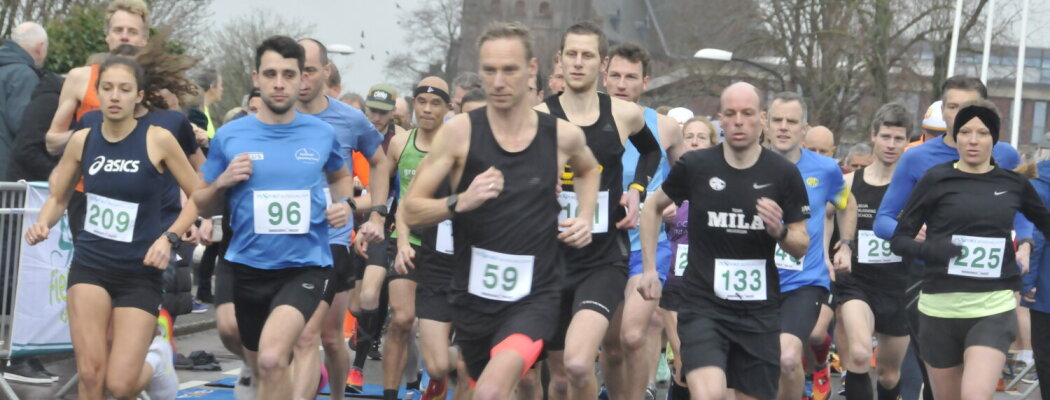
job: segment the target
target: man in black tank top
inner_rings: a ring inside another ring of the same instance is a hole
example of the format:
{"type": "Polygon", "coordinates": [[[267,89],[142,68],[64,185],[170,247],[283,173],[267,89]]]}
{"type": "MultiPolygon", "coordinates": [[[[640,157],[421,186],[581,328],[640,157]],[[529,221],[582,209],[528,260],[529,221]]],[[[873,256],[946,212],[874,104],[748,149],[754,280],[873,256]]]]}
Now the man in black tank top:
{"type": "MultiPolygon", "coordinates": [[[[579,23],[569,28],[563,36],[560,56],[566,79],[566,89],[562,94],[552,97],[534,108],[581,126],[587,138],[587,144],[600,164],[601,177],[591,244],[581,249],[563,248],[567,263],[567,274],[562,286],[562,301],[557,334],[549,347],[553,352],[550,362],[552,377],[551,388],[572,399],[593,399],[598,395],[593,359],[624,297],[630,248],[627,230],[636,226],[640,198],[659,165],[661,156],[659,144],[645,123],[643,111],[638,105],[597,92],[598,78],[604,68],[608,44],[602,30],[591,23],[579,23]],[[640,153],[634,179],[627,192],[623,193],[622,162],[624,144],[629,138],[640,153]]],[[[573,168],[567,167],[562,176],[562,191],[559,198],[562,209],[559,220],[575,215],[580,203],[574,192],[573,168]]],[[[660,286],[656,270],[644,271],[637,286],[660,286]]],[[[643,381],[633,394],[625,391],[622,385],[611,386],[615,393],[630,398],[642,397],[645,385],[643,381]]],[[[618,339],[604,344],[606,349],[622,358],[618,339]]],[[[648,372],[630,371],[628,375],[640,374],[648,377],[648,372]]],[[[610,383],[621,383],[620,379],[605,379],[610,383]]],[[[630,353],[640,353],[643,349],[639,347],[630,353]]]]}
{"type": "Polygon", "coordinates": [[[871,165],[846,175],[844,180],[857,201],[857,251],[854,255],[850,274],[838,273],[833,290],[834,307],[844,335],[836,336],[839,354],[846,354],[846,398],[873,398],[869,373],[872,355],[872,334],[876,335],[879,347],[877,360],[878,396],[879,400],[896,399],[900,392],[899,384],[900,368],[909,345],[907,313],[903,302],[907,281],[901,258],[892,252],[888,241],[876,237],[872,231],[873,221],[907,141],[913,125],[913,116],[905,107],[897,103],[888,103],[878,110],[872,123],[871,136],[875,160],[871,165]]]}
{"type": "Polygon", "coordinates": [[[537,73],[537,61],[532,57],[530,33],[521,23],[494,24],[480,37],[480,72],[489,97],[488,106],[446,121],[435,137],[428,155],[419,166],[410,192],[405,198],[402,219],[413,230],[452,218],[455,262],[450,295],[455,308],[453,319],[456,338],[471,379],[476,381],[474,399],[509,399],[521,376],[534,364],[554,332],[564,266],[557,240],[578,248],[591,242],[591,226],[597,194],[599,169],[579,127],[528,109],[528,81],[537,73]],[[557,176],[566,162],[575,166],[577,192],[582,206],[578,217],[558,223],[557,176]],[[447,177],[452,181],[453,195],[437,199],[435,194],[447,177]]]}

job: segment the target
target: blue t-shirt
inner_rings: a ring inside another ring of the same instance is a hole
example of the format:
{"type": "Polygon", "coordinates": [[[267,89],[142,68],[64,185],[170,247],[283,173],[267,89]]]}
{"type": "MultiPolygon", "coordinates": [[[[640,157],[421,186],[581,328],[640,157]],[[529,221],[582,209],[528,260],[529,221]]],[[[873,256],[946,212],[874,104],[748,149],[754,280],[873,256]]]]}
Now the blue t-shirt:
{"type": "MultiPolygon", "coordinates": [[[[785,293],[804,286],[819,286],[830,290],[830,278],[825,261],[824,234],[825,204],[830,203],[839,209],[845,209],[848,195],[841,170],[833,159],[805,149],[800,149],[802,155],[796,165],[801,174],[807,190],[811,212],[807,222],[807,232],[809,236],[809,247],[803,259],[801,271],[783,268],[778,268],[781,292],[785,293]]],[[[776,261],[779,267],[782,262],[795,260],[778,247],[776,261]]]]}
{"type": "MultiPolygon", "coordinates": [[[[366,159],[370,159],[383,141],[383,136],[374,127],[361,111],[333,98],[326,96],[329,104],[327,108],[314,116],[329,124],[333,127],[336,140],[338,144],[338,152],[347,166],[352,167],[353,159],[351,152],[355,150],[362,153],[366,159]]],[[[352,215],[348,224],[340,228],[329,227],[329,244],[348,246],[353,225],[352,215]]]]}
{"type": "Polygon", "coordinates": [[[313,116],[296,113],[295,119],[288,124],[265,124],[254,115],[233,121],[221,127],[212,141],[207,161],[201,168],[205,181],[211,184],[237,155],[248,153],[252,159],[252,173],[249,179],[230,188],[226,193],[233,234],[225,257],[229,261],[260,269],[278,269],[309,266],[330,266],[332,262],[331,250],[327,245],[328,225],[325,215],[324,189],[327,185],[326,174],[344,168],[344,161],[340,155],[332,126],[313,116]],[[309,218],[306,233],[260,234],[256,232],[257,226],[272,232],[278,229],[266,224],[301,224],[304,216],[309,218]],[[309,211],[293,196],[297,191],[307,191],[309,211]],[[267,197],[267,204],[254,205],[257,198],[267,197]],[[257,225],[255,216],[258,211],[260,219],[257,225]]]}
{"type": "MultiPolygon", "coordinates": [[[[889,241],[897,227],[897,219],[918,180],[933,166],[954,160],[960,159],[957,149],[945,144],[942,136],[927,141],[920,145],[909,150],[902,155],[875,218],[873,229],[876,236],[889,241]]],[[[1003,142],[999,142],[993,147],[992,156],[998,166],[1007,169],[1015,169],[1020,163],[1020,157],[1016,150],[1008,144],[1003,142]]],[[[1019,238],[1031,238],[1032,224],[1020,217],[1015,222],[1015,229],[1019,238]]]]}
{"type": "MultiPolygon", "coordinates": [[[[659,145],[661,156],[660,163],[655,175],[651,178],[646,191],[652,193],[659,189],[666,178],[670,168],[667,159],[667,154],[660,140],[658,125],[658,113],[652,108],[644,107],[644,116],[646,124],[659,145]]],[[[640,154],[629,140],[624,144],[624,152],[622,156],[623,172],[623,188],[624,192],[628,191],[628,186],[634,181],[635,171],[640,154]]],[[[629,229],[629,234],[632,252],[641,250],[640,237],[638,228],[629,229]]],[[[659,231],[658,242],[664,242],[668,239],[662,223],[659,231]]]]}

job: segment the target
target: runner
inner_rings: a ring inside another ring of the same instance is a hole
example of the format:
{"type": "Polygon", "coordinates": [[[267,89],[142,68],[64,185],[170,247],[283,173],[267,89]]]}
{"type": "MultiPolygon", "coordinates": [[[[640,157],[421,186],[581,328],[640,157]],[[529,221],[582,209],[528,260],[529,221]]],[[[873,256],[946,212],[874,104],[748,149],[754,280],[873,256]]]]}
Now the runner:
{"type": "Polygon", "coordinates": [[[483,84],[482,80],[476,72],[466,71],[459,74],[452,82],[452,90],[451,95],[454,114],[458,114],[463,113],[462,108],[463,103],[462,99],[465,94],[473,90],[482,88],[483,84]]]}
{"type": "MultiPolygon", "coordinates": [[[[620,321],[611,323],[609,335],[620,341],[620,345],[607,346],[603,352],[603,376],[614,393],[624,393],[632,399],[644,395],[654,400],[656,395],[655,374],[660,357],[660,349],[663,344],[663,321],[661,313],[657,313],[657,301],[644,301],[636,289],[642,274],[641,250],[637,228],[631,228],[629,232],[631,250],[630,254],[628,278],[620,321]]],[[[603,78],[606,89],[612,96],[637,104],[650,79],[649,70],[650,56],[646,50],[634,43],[624,43],[613,48],[610,52],[608,67],[603,78]]],[[[682,136],[678,123],[673,118],[659,114],[651,107],[643,107],[645,122],[660,144],[661,158],[658,169],[646,189],[649,194],[660,187],[669,169],[669,163],[675,162],[683,151],[682,136]]],[[[657,259],[657,273],[662,283],[666,281],[671,262],[671,245],[661,228],[657,259]]],[[[623,167],[623,190],[628,190],[628,186],[635,174],[635,166],[639,157],[638,150],[632,145],[625,145],[622,161],[623,167]]]]}
{"type": "MultiPolygon", "coordinates": [[[[636,225],[639,201],[651,177],[656,175],[661,153],[659,143],[646,125],[642,109],[636,105],[597,91],[598,80],[606,65],[608,46],[604,32],[594,24],[584,22],[573,25],[562,35],[561,63],[568,73],[565,92],[549,98],[535,109],[574,123],[583,128],[588,138],[587,143],[603,168],[592,244],[582,249],[565,249],[567,272],[563,285],[561,312],[557,334],[548,346],[552,353],[550,358],[551,384],[556,397],[566,395],[574,399],[594,399],[597,395],[597,383],[594,370],[594,359],[608,327],[623,300],[624,290],[613,290],[626,287],[629,252],[627,229],[636,225]],[[635,173],[627,191],[622,190],[622,155],[628,137],[639,151],[635,173]]],[[[562,219],[575,214],[572,209],[579,204],[573,192],[572,170],[567,168],[562,177],[562,192],[559,198],[564,212],[562,219]]],[[[639,277],[640,287],[658,283],[656,270],[639,277]]],[[[608,346],[615,346],[615,341],[605,340],[608,346]]]]}
{"type": "Polygon", "coordinates": [[[864,142],[860,142],[851,146],[847,154],[843,159],[841,163],[841,167],[844,171],[853,172],[870,165],[874,162],[875,158],[871,144],[864,142]]]}
{"type": "Polygon", "coordinates": [[[818,154],[831,158],[835,158],[836,147],[835,143],[834,134],[827,128],[823,126],[813,126],[808,129],[805,135],[802,147],[818,154]]]}
{"type": "Polygon", "coordinates": [[[565,79],[563,69],[562,70],[560,55],[555,55],[552,64],[552,70],[547,79],[547,83],[552,95],[559,95],[565,91],[565,79]]]}
{"type": "MultiPolygon", "coordinates": [[[[726,141],[712,148],[687,153],[673,167],[661,189],[656,191],[643,211],[641,230],[644,269],[655,271],[657,239],[662,209],[689,200],[689,264],[680,287],[679,332],[682,342],[682,370],[694,398],[726,398],[726,387],[735,389],[737,399],[772,398],[777,394],[780,354],[779,284],[773,249],[779,244],[791,256],[802,257],[809,246],[810,237],[806,225],[810,209],[802,176],[790,161],[758,145],[764,118],[761,101],[764,96],[752,85],[740,82],[730,86],[722,92],[720,119],[726,141]]],[[[640,288],[647,299],[660,297],[659,286],[640,288]]]]}
{"type": "MultiPolygon", "coordinates": [[[[833,265],[836,270],[848,271],[854,243],[853,236],[856,223],[856,203],[844,184],[842,175],[835,160],[802,148],[801,144],[807,129],[807,112],[804,100],[797,94],[789,92],[775,94],[769,107],[767,133],[771,139],[771,149],[796,165],[805,183],[811,209],[824,211],[827,205],[836,208],[835,216],[841,235],[833,258],[825,254],[825,212],[818,212],[811,215],[807,224],[807,231],[810,236],[808,250],[803,258],[790,257],[780,246],[776,250],[776,263],[779,273],[782,297],[781,310],[780,361],[781,371],[779,399],[796,399],[803,394],[804,376],[802,361],[812,332],[826,332],[831,318],[819,319],[822,305],[826,304],[830,287],[829,267],[833,265]]],[[[815,355],[814,392],[814,396],[824,400],[830,388],[826,367],[827,349],[815,355]]]]}
{"type": "MultiPolygon", "coordinates": [[[[953,135],[943,135],[903,153],[878,210],[873,226],[874,233],[881,239],[890,240],[897,225],[897,219],[907,199],[921,176],[935,165],[958,159],[959,155],[953,135]]],[[[971,77],[955,76],[946,80],[941,86],[942,116],[946,123],[947,131],[951,132],[953,122],[962,104],[968,101],[987,98],[987,89],[981,81],[971,77]]],[[[909,322],[909,334],[920,358],[925,354],[917,337],[920,327],[920,313],[916,306],[919,290],[920,273],[924,267],[919,260],[911,261],[906,260],[909,286],[905,297],[909,322]]],[[[992,156],[998,167],[1008,170],[1016,168],[1021,160],[1018,154],[1009,144],[997,141],[992,149],[992,156]]],[[[1021,218],[1014,223],[1018,241],[1017,259],[1026,266],[1032,245],[1023,239],[1031,239],[1031,223],[1021,218]]],[[[932,390],[924,364],[920,363],[925,386],[924,397],[933,398],[932,390]]]]}
{"type": "Polygon", "coordinates": [[[76,244],[68,285],[68,296],[71,334],[79,373],[78,394],[83,399],[103,399],[105,390],[118,399],[135,398],[149,383],[152,375],[172,362],[171,358],[151,357],[151,366],[143,367],[156,332],[162,291],[162,271],[168,267],[172,249],[196,218],[197,210],[192,204],[186,206],[170,226],[162,224],[164,192],[153,188],[165,185],[171,175],[188,194],[200,182],[178,142],[167,129],[142,123],[133,118],[135,105],[143,99],[145,79],[142,68],[130,59],[115,56],[102,64],[96,89],[105,111],[103,121],[73,133],[65,153],[52,175],[51,194],[42,209],[37,223],[28,228],[26,238],[31,245],[44,240],[65,211],[75,184],[83,175],[88,205],[84,231],[76,244]],[[112,332],[112,342],[121,344],[110,349],[106,332],[112,332]]]}
{"type": "Polygon", "coordinates": [[[256,50],[256,69],[253,73],[253,82],[259,89],[265,105],[256,115],[239,119],[219,128],[202,171],[209,184],[198,191],[194,199],[204,215],[214,215],[229,206],[233,235],[225,257],[231,263],[234,278],[233,301],[244,353],[258,383],[260,399],[287,399],[292,397],[292,387],[288,372],[292,346],[320,302],[327,286],[332,257],[330,248],[324,245],[329,223],[337,228],[346,224],[350,207],[344,199],[352,193],[352,180],[339,153],[332,126],[316,118],[294,112],[304,59],[303,48],[289,37],[274,36],[265,40],[256,50]],[[327,206],[323,187],[330,183],[331,198],[341,199],[327,206]]]}
{"type": "Polygon", "coordinates": [[[944,134],[946,129],[946,124],[943,118],[943,111],[942,107],[943,101],[939,100],[929,106],[922,122],[922,128],[921,133],[917,140],[913,141],[906,147],[905,151],[922,144],[928,140],[936,138],[944,134]]]}
{"type": "MultiPolygon", "coordinates": [[[[669,273],[659,303],[664,322],[665,329],[674,359],[674,367],[668,393],[668,400],[687,400],[691,397],[682,375],[678,373],[682,370],[681,351],[681,343],[677,328],[678,320],[678,311],[681,305],[681,299],[676,295],[688,263],[688,199],[679,207],[668,206],[663,215],[664,222],[672,223],[668,237],[672,244],[673,256],[673,273],[669,273]]],[[[704,149],[717,145],[717,136],[714,125],[705,117],[694,117],[683,124],[682,128],[685,150],[690,151],[704,149]]]]}
{"type": "Polygon", "coordinates": [[[529,30],[518,23],[502,23],[491,26],[479,39],[480,69],[489,98],[489,106],[454,118],[444,124],[421,167],[405,203],[405,223],[414,228],[430,225],[452,218],[456,263],[452,281],[453,321],[456,337],[471,378],[476,382],[474,399],[509,399],[519,379],[537,360],[556,329],[563,262],[557,240],[578,248],[590,242],[591,223],[597,201],[599,166],[586,146],[586,140],[579,127],[529,109],[527,82],[537,73],[537,64],[532,55],[529,30]],[[581,207],[578,216],[557,223],[559,206],[554,191],[558,174],[566,163],[573,165],[581,207]],[[435,193],[448,176],[455,192],[447,198],[435,198],[435,193]]]}
{"type": "Polygon", "coordinates": [[[462,113],[466,113],[485,106],[487,102],[487,95],[483,89],[474,89],[463,96],[462,101],[462,113]]]}
{"type": "MultiPolygon", "coordinates": [[[[983,98],[962,103],[949,126],[949,132],[958,149],[958,160],[937,165],[929,169],[918,182],[903,211],[891,242],[891,248],[895,253],[924,260],[922,287],[918,299],[920,348],[937,399],[959,399],[963,396],[978,398],[993,398],[1008,349],[1017,332],[1014,291],[1020,287],[1021,269],[1015,267],[1015,254],[1011,245],[1011,225],[1019,210],[1045,233],[1050,231],[1050,214],[1030,182],[1022,175],[996,166],[992,160],[992,147],[999,139],[1000,120],[996,106],[983,98]],[[924,241],[914,238],[926,224],[924,241]],[[981,210],[980,217],[974,219],[974,210],[981,210]]],[[[946,109],[952,107],[952,101],[945,101],[946,109]]]]}
{"type": "MultiPolygon", "coordinates": [[[[352,223],[340,227],[329,227],[329,246],[333,256],[333,266],[328,286],[318,310],[306,325],[294,349],[295,393],[303,398],[315,397],[317,390],[317,382],[320,378],[318,344],[322,345],[325,353],[324,361],[330,388],[344,388],[349,370],[349,353],[343,337],[343,325],[347,307],[349,292],[354,285],[355,272],[351,263],[349,247],[352,223]]],[[[302,113],[315,116],[333,127],[339,147],[338,152],[347,166],[353,165],[352,151],[360,151],[372,169],[384,163],[384,154],[379,148],[382,136],[361,112],[324,94],[329,73],[334,67],[328,57],[327,50],[323,44],[314,39],[303,39],[298,42],[304,49],[305,58],[297,108],[302,113]]],[[[344,390],[331,390],[331,399],[342,399],[344,390]]],[[[354,202],[350,201],[351,210],[358,208],[354,202]]],[[[374,188],[370,193],[379,194],[374,188]]],[[[329,197],[329,201],[339,200],[329,197]]]]}
{"type": "Polygon", "coordinates": [[[854,254],[850,274],[837,274],[833,290],[834,307],[844,335],[836,337],[837,349],[847,373],[845,381],[847,399],[873,399],[869,370],[872,364],[873,334],[877,339],[879,348],[876,362],[878,400],[895,400],[900,394],[899,383],[901,368],[909,343],[905,305],[902,301],[907,283],[902,272],[903,265],[900,257],[889,251],[889,243],[876,237],[871,230],[874,217],[906,144],[913,125],[913,116],[900,103],[890,103],[881,107],[875,114],[871,130],[875,161],[870,165],[845,176],[846,183],[857,202],[857,234],[858,252],[854,254]]]}

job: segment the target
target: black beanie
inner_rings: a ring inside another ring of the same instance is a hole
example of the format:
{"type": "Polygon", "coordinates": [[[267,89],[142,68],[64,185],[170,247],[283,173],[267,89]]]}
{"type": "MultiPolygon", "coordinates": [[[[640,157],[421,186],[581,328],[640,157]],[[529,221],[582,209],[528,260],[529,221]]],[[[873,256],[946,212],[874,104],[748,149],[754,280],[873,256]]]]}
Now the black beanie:
{"type": "Polygon", "coordinates": [[[997,112],[993,109],[980,105],[974,104],[962,108],[957,114],[954,120],[952,135],[953,139],[957,141],[957,135],[962,126],[969,122],[974,118],[980,119],[989,130],[993,140],[993,145],[999,141],[1000,133],[1000,118],[997,112]]]}

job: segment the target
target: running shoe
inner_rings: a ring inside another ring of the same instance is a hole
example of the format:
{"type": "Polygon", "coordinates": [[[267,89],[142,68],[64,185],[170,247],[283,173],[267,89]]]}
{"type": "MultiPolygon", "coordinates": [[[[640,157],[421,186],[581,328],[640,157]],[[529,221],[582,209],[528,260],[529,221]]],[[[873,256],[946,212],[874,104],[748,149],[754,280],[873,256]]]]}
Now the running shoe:
{"type": "Polygon", "coordinates": [[[447,395],[447,378],[440,380],[430,380],[428,386],[422,396],[422,400],[445,400],[447,395]]]}
{"type": "Polygon", "coordinates": [[[240,370],[240,375],[234,387],[234,398],[237,400],[254,400],[257,396],[257,385],[253,385],[252,372],[250,367],[246,364],[242,363],[240,370]]]}
{"type": "Polygon", "coordinates": [[[50,376],[35,368],[27,360],[23,360],[11,362],[4,371],[3,376],[5,380],[31,384],[52,384],[53,382],[50,376]]]}
{"type": "Polygon", "coordinates": [[[207,312],[210,308],[205,304],[201,303],[196,300],[194,300],[192,304],[192,313],[198,314],[207,312]]]}
{"type": "Polygon", "coordinates": [[[656,400],[657,393],[657,389],[654,383],[651,383],[647,385],[645,395],[645,400],[656,400]]]}
{"type": "Polygon", "coordinates": [[[670,370],[668,366],[668,358],[666,353],[661,353],[658,363],[657,368],[656,379],[658,383],[663,384],[667,383],[671,379],[671,375],[670,370]]]}
{"type": "MultiPolygon", "coordinates": [[[[28,363],[29,361],[30,366],[44,374],[49,376],[53,382],[57,382],[59,380],[59,376],[48,371],[41,361],[35,357],[29,357],[28,363]]],[[[1034,375],[1034,369],[1033,372],[1034,375]]]]}
{"type": "Polygon", "coordinates": [[[363,375],[361,370],[355,367],[352,367],[347,377],[346,386],[346,390],[355,393],[361,393],[363,388],[363,375]]]}
{"type": "Polygon", "coordinates": [[[813,384],[811,398],[814,400],[825,400],[829,399],[831,394],[830,373],[829,366],[825,363],[822,367],[818,367],[814,372],[813,377],[813,384]]]}
{"type": "Polygon", "coordinates": [[[369,350],[368,357],[373,360],[382,360],[382,354],[380,350],[380,340],[376,340],[371,343],[373,343],[372,348],[369,350]]]}

